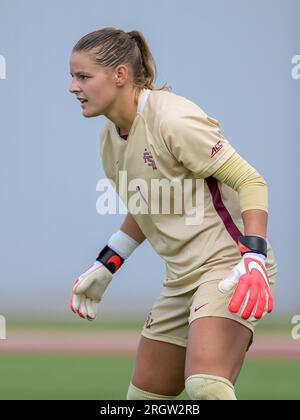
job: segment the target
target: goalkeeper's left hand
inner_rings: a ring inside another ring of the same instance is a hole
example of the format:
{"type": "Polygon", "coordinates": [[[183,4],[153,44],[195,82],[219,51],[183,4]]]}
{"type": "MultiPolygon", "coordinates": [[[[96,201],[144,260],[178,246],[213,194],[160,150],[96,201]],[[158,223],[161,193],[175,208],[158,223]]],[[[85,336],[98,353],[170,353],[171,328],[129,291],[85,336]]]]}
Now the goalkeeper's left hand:
{"type": "Polygon", "coordinates": [[[270,288],[268,274],[265,265],[266,256],[262,254],[248,252],[243,255],[242,260],[237,266],[235,266],[227,278],[223,280],[219,283],[219,290],[224,293],[227,293],[235,288],[235,289],[228,306],[229,311],[233,313],[238,313],[241,309],[241,317],[246,320],[253,314],[256,319],[262,318],[266,309],[269,314],[273,308],[273,300],[270,288]]]}

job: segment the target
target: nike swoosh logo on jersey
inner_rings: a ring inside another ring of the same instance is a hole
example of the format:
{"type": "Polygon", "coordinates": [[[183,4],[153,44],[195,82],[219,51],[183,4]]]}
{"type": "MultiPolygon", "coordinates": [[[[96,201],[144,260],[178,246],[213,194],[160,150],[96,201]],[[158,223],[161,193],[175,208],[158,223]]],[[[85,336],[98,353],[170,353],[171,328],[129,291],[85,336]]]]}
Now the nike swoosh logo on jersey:
{"type": "Polygon", "coordinates": [[[207,305],[207,303],[198,307],[196,307],[194,308],[194,312],[196,312],[202,308],[203,307],[207,305]]]}
{"type": "Polygon", "coordinates": [[[259,271],[263,277],[268,287],[269,287],[269,283],[266,275],[263,269],[260,265],[260,264],[255,261],[250,261],[248,264],[249,271],[251,274],[251,271],[255,269],[259,271]]]}

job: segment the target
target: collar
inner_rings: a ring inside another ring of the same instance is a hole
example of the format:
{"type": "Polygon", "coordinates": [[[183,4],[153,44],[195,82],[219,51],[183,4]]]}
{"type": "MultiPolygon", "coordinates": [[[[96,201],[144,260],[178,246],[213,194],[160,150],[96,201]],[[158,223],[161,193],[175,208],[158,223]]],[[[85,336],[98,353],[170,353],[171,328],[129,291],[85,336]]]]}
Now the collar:
{"type": "Polygon", "coordinates": [[[149,95],[151,91],[150,89],[144,89],[139,99],[138,103],[137,112],[139,113],[143,113],[144,108],[148,99],[149,95]]]}

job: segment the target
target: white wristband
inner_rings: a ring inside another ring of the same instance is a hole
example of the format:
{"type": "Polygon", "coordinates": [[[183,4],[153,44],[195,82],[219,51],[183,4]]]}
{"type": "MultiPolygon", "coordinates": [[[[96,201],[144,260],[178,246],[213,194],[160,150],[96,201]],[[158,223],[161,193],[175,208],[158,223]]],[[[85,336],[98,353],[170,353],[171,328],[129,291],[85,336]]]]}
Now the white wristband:
{"type": "Polygon", "coordinates": [[[120,230],[119,230],[111,236],[109,240],[107,245],[117,253],[124,259],[128,258],[131,254],[140,244],[128,235],[122,231],[120,230]]]}

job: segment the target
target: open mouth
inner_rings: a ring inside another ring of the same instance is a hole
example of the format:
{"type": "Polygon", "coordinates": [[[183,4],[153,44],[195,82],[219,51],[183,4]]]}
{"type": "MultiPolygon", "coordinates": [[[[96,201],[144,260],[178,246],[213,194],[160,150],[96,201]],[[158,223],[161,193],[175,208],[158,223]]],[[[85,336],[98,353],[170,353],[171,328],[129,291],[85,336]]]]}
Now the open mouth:
{"type": "Polygon", "coordinates": [[[82,104],[88,102],[86,99],[82,98],[77,98],[81,103],[82,104]]]}

